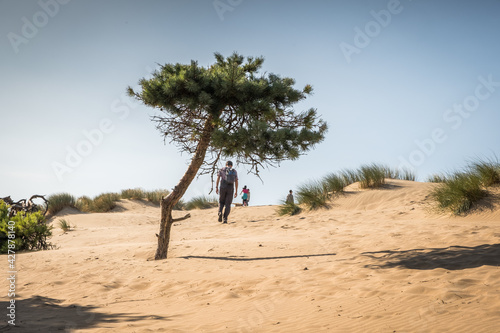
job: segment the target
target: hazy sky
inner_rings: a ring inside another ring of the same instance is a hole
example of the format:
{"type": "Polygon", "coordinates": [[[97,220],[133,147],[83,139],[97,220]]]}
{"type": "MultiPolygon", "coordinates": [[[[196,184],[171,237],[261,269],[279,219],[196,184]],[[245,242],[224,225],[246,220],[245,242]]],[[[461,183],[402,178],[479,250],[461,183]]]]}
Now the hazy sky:
{"type": "MultiPolygon", "coordinates": [[[[329,173],[374,162],[414,168],[420,181],[425,181],[430,174],[455,170],[474,157],[500,157],[500,1],[367,0],[363,1],[155,0],[140,1],[120,0],[0,0],[0,107],[2,155],[0,163],[0,197],[10,195],[16,200],[35,194],[69,193],[79,196],[139,187],[149,190],[174,187],[186,169],[190,157],[164,142],[150,118],[156,112],[126,97],[126,86],[135,86],[140,78],[148,76],[159,64],[196,61],[206,67],[214,62],[214,51],[227,56],[235,51],[246,56],[264,56],[264,71],[295,78],[298,88],[311,83],[315,94],[296,107],[299,112],[314,106],[330,126],[325,141],[297,161],[289,161],[261,173],[263,182],[239,167],[240,187],[247,184],[252,194],[251,204],[276,204],[285,197],[288,191],[311,179],[317,179],[329,173]]],[[[207,193],[211,187],[209,177],[200,177],[190,187],[184,199],[207,193]]]]}

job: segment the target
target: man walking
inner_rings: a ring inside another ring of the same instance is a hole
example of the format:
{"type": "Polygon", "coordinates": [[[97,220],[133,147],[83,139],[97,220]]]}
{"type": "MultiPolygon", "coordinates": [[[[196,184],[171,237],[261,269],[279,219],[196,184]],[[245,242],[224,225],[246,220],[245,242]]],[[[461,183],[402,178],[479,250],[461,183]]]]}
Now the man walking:
{"type": "Polygon", "coordinates": [[[231,161],[227,161],[226,167],[220,169],[217,176],[216,185],[216,194],[219,194],[219,200],[218,221],[220,222],[227,223],[227,221],[231,208],[233,197],[236,198],[237,194],[238,186],[238,178],[236,170],[232,168],[233,164],[231,161]],[[220,183],[220,190],[219,187],[219,181],[220,183]]]}

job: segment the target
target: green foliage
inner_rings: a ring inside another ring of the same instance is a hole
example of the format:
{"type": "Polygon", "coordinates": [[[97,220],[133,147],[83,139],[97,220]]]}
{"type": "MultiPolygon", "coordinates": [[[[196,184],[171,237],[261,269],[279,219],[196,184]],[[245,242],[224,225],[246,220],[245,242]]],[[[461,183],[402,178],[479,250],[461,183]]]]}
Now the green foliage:
{"type": "Polygon", "coordinates": [[[496,160],[477,160],[470,163],[469,167],[471,171],[479,177],[483,186],[487,187],[495,185],[500,183],[500,163],[496,160]]]}
{"type": "Polygon", "coordinates": [[[160,205],[162,199],[170,194],[171,193],[167,190],[157,189],[159,190],[150,191],[146,191],[145,194],[146,200],[153,203],[153,204],[160,205]]]}
{"type": "Polygon", "coordinates": [[[90,197],[86,196],[82,196],[77,199],[75,205],[76,209],[77,209],[82,212],[92,212],[95,210],[93,209],[94,205],[93,201],[90,197]]]}
{"type": "Polygon", "coordinates": [[[300,213],[301,211],[301,207],[291,202],[289,202],[283,201],[283,202],[277,209],[277,213],[279,216],[290,215],[292,216],[300,213]]]}
{"type": "Polygon", "coordinates": [[[130,189],[122,190],[121,193],[120,197],[123,199],[137,200],[141,200],[145,198],[146,196],[146,194],[143,189],[139,188],[133,188],[135,189],[130,189]]]}
{"type": "Polygon", "coordinates": [[[50,215],[54,215],[66,207],[68,207],[75,208],[75,204],[76,202],[75,197],[70,194],[66,193],[57,193],[59,194],[54,194],[49,196],[48,199],[48,214],[50,215]]]}
{"type": "Polygon", "coordinates": [[[70,231],[72,227],[68,221],[64,219],[59,219],[59,227],[65,232],[66,232],[70,231]]]}
{"type": "Polygon", "coordinates": [[[120,200],[120,195],[116,193],[104,193],[97,196],[93,199],[92,211],[95,212],[108,212],[115,208],[116,206],[116,201],[120,200]]]}
{"type": "Polygon", "coordinates": [[[198,209],[206,209],[216,207],[218,206],[218,202],[217,198],[210,197],[204,196],[199,196],[193,198],[185,204],[184,208],[187,210],[198,209]]]}
{"type": "Polygon", "coordinates": [[[322,179],[322,184],[323,186],[325,191],[330,195],[335,195],[342,194],[344,191],[345,186],[349,185],[349,183],[347,183],[346,178],[341,175],[331,173],[327,175],[322,179]]]}
{"type": "Polygon", "coordinates": [[[174,205],[173,210],[184,210],[186,205],[186,204],[182,199],[180,200],[174,205]]]}
{"type": "Polygon", "coordinates": [[[438,174],[434,174],[430,176],[429,176],[427,180],[427,182],[434,183],[444,183],[446,180],[447,179],[446,176],[438,174]]]}
{"type": "Polygon", "coordinates": [[[251,166],[250,170],[257,174],[259,166],[274,165],[280,161],[297,158],[322,141],[327,130],[327,124],[319,118],[314,108],[301,113],[295,113],[292,107],[312,93],[312,87],[308,84],[301,90],[294,88],[295,80],[273,74],[260,73],[264,58],[244,57],[236,53],[226,58],[216,52],[216,61],[211,67],[201,67],[195,60],[188,64],[165,64],[148,79],[140,80],[141,92],[136,92],[129,87],[128,92],[146,105],[158,109],[162,115],[153,117],[159,131],[171,142],[179,146],[182,151],[193,153],[204,136],[210,140],[207,150],[210,161],[206,161],[203,167],[206,172],[222,158],[233,157],[241,164],[247,164],[251,166]],[[206,136],[208,130],[211,136],[206,136]]]}
{"type": "Polygon", "coordinates": [[[386,167],[375,164],[365,165],[361,166],[358,170],[358,176],[360,184],[360,188],[376,188],[382,186],[385,182],[386,171],[386,167]]]}
{"type": "Polygon", "coordinates": [[[51,243],[47,243],[47,238],[52,235],[51,231],[52,227],[47,225],[44,217],[40,212],[30,213],[19,212],[16,216],[9,218],[8,215],[8,205],[0,199],[0,253],[7,253],[9,249],[17,251],[30,250],[45,250],[52,247],[51,243]],[[11,244],[9,248],[9,239],[11,244]]]}
{"type": "Polygon", "coordinates": [[[463,215],[469,211],[481,198],[485,197],[487,193],[482,186],[482,179],[477,175],[473,173],[456,173],[450,176],[431,193],[432,198],[437,201],[440,208],[449,210],[456,215],[463,215]]]}
{"type": "Polygon", "coordinates": [[[299,205],[303,205],[309,208],[309,210],[314,210],[322,207],[327,208],[329,207],[327,203],[329,196],[328,192],[326,188],[322,182],[315,181],[299,186],[299,187],[296,193],[299,205]]]}
{"type": "Polygon", "coordinates": [[[416,180],[416,176],[414,172],[408,169],[392,169],[388,167],[384,167],[385,169],[385,178],[396,179],[402,180],[415,181],[416,180]]]}

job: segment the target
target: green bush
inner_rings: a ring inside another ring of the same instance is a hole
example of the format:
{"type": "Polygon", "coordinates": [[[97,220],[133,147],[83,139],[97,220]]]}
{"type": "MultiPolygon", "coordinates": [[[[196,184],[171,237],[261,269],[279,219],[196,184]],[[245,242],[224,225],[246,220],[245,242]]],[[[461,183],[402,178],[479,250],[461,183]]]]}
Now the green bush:
{"type": "Polygon", "coordinates": [[[0,199],[0,253],[8,253],[8,250],[20,251],[27,250],[45,250],[51,248],[51,244],[47,242],[47,238],[52,235],[52,227],[47,225],[45,222],[45,218],[40,212],[30,213],[21,212],[9,219],[8,212],[9,205],[8,205],[0,199]]]}
{"type": "Polygon", "coordinates": [[[54,194],[49,196],[47,200],[48,200],[48,214],[51,215],[57,214],[60,211],[66,207],[76,208],[75,207],[75,201],[76,203],[75,197],[70,194],[66,193],[57,193],[59,194],[54,194]]]}
{"type": "Polygon", "coordinates": [[[216,207],[218,207],[218,200],[215,198],[213,198],[205,196],[199,196],[193,198],[185,204],[184,208],[187,210],[198,209],[206,209],[216,207]]]}
{"type": "Polygon", "coordinates": [[[478,201],[488,193],[482,188],[482,179],[477,175],[473,173],[457,173],[450,176],[431,193],[431,196],[437,201],[440,208],[449,210],[456,215],[462,215],[468,212],[474,205],[478,201]]]}

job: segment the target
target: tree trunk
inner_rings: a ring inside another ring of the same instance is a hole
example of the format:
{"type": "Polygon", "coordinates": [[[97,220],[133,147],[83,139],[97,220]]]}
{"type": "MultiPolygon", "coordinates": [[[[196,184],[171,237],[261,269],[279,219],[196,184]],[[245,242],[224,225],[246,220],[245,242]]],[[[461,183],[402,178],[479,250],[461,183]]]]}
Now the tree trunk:
{"type": "Polygon", "coordinates": [[[215,129],[210,115],[205,122],[203,132],[189,166],[187,170],[172,192],[165,198],[161,199],[161,213],[160,228],[158,236],[158,245],[155,256],[155,260],[166,259],[167,255],[170,237],[171,227],[174,221],[172,217],[172,210],[182,197],[193,180],[204,161],[205,155],[210,143],[212,131],[215,129]]]}

